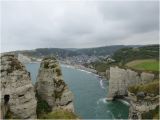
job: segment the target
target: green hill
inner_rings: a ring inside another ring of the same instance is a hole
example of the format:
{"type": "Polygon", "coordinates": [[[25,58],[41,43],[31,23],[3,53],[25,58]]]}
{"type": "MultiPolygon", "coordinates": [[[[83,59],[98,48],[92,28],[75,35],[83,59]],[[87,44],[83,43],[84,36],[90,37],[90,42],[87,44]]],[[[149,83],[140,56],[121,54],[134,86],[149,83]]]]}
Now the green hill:
{"type": "Polygon", "coordinates": [[[154,59],[146,59],[142,60],[135,60],[128,63],[125,65],[136,70],[151,71],[159,71],[159,61],[154,59]]]}
{"type": "Polygon", "coordinates": [[[123,48],[119,50],[118,50],[114,53],[113,58],[117,63],[121,63],[123,65],[130,61],[136,60],[139,59],[159,59],[159,45],[148,45],[150,46],[135,47],[137,48],[133,47],[123,48]]]}
{"type": "Polygon", "coordinates": [[[119,45],[115,45],[111,46],[98,47],[94,48],[83,48],[79,49],[71,48],[39,48],[34,50],[30,50],[16,51],[12,52],[17,54],[20,53],[24,54],[28,56],[40,57],[52,55],[57,56],[58,54],[58,56],[63,58],[75,56],[80,55],[96,56],[100,56],[113,55],[115,51],[119,50],[119,49],[128,47],[130,46],[119,45]]]}

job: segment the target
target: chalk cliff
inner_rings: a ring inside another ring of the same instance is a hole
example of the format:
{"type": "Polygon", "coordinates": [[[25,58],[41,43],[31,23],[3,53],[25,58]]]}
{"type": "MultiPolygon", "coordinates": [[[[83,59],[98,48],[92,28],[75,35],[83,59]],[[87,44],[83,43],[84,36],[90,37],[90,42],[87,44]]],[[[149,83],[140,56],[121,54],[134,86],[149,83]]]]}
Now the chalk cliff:
{"type": "Polygon", "coordinates": [[[15,118],[24,119],[30,118],[34,119],[38,116],[36,114],[36,110],[37,102],[35,96],[34,88],[32,84],[29,72],[27,72],[25,67],[21,64],[15,56],[11,54],[2,54],[0,57],[1,62],[0,65],[1,77],[0,75],[1,85],[1,116],[3,119],[8,112],[9,112],[11,118],[15,118]]]}
{"type": "Polygon", "coordinates": [[[36,86],[37,93],[41,98],[41,99],[45,100],[52,109],[53,110],[58,109],[56,108],[61,108],[66,109],[70,111],[74,111],[73,102],[73,95],[71,91],[69,89],[65,82],[63,81],[61,69],[59,64],[55,57],[49,57],[48,58],[44,58],[41,63],[37,79],[36,86]]]}
{"type": "Polygon", "coordinates": [[[110,67],[110,72],[108,73],[110,73],[109,77],[110,75],[109,84],[109,91],[107,99],[110,100],[111,100],[115,97],[118,96],[122,96],[127,95],[127,91],[129,86],[139,84],[144,84],[153,80],[155,76],[155,75],[151,73],[147,73],[145,72],[139,73],[135,71],[128,69],[124,69],[117,67],[110,67]]]}

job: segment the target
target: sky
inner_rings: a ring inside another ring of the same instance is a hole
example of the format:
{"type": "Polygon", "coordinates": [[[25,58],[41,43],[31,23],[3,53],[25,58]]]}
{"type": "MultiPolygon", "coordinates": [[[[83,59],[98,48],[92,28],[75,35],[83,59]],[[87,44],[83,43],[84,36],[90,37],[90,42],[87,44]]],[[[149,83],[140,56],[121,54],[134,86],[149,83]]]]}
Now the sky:
{"type": "Polygon", "coordinates": [[[16,0],[1,0],[1,17],[0,21],[1,25],[1,52],[4,52],[16,50],[25,50],[39,48],[86,48],[103,46],[116,45],[139,45],[154,44],[158,44],[159,40],[159,11],[158,0],[145,0],[133,0],[129,1],[125,0],[124,1],[112,0],[113,1],[105,0],[87,0],[89,1],[83,0],[43,0],[39,1],[35,0],[16,0]]]}

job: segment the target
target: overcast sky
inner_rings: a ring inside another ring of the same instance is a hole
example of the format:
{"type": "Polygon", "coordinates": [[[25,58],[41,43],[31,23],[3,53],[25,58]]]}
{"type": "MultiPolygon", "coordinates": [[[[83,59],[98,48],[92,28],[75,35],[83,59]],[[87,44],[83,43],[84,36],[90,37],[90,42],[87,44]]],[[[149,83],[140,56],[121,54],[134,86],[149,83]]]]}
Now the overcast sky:
{"type": "Polygon", "coordinates": [[[70,1],[55,1],[51,0],[37,1],[33,0],[27,1],[12,1],[9,0],[1,2],[1,11],[2,15],[0,20],[1,20],[2,29],[1,30],[1,50],[2,52],[6,51],[30,49],[50,47],[63,48],[78,48],[95,47],[109,45],[115,45],[150,44],[154,44],[158,43],[159,22],[158,17],[159,19],[158,1],[132,1],[105,1],[84,1],[73,0],[76,2],[70,1]]]}

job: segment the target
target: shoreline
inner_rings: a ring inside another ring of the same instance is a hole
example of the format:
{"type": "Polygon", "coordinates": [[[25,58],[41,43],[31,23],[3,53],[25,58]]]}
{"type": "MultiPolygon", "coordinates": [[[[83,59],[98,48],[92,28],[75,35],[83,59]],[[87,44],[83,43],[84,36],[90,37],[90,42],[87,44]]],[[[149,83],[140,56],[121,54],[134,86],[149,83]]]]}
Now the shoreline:
{"type": "Polygon", "coordinates": [[[87,68],[81,65],[74,65],[66,64],[62,63],[61,65],[63,65],[65,67],[76,69],[87,73],[91,73],[99,77],[100,79],[105,80],[103,79],[102,78],[98,73],[97,71],[93,69],[87,68]]]}
{"type": "Polygon", "coordinates": [[[99,72],[94,69],[88,68],[82,65],[74,65],[61,62],[60,63],[71,68],[78,69],[85,72],[90,73],[92,73],[99,77],[99,78],[103,80],[107,80],[106,76],[105,75],[101,75],[99,72]]]}

